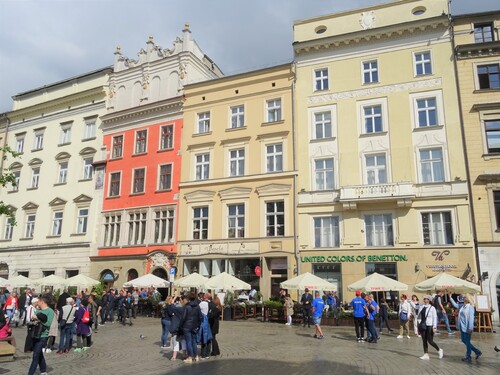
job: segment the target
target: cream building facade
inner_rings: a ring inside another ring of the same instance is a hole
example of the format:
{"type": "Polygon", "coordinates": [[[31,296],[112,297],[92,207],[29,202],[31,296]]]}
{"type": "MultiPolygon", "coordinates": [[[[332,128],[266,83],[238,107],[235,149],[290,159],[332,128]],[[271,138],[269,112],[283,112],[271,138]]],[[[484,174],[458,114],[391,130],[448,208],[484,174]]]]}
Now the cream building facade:
{"type": "Polygon", "coordinates": [[[470,184],[472,206],[474,215],[475,229],[481,273],[482,292],[491,296],[491,306],[493,310],[493,319],[498,321],[500,306],[500,156],[500,144],[498,140],[500,133],[500,37],[498,30],[500,26],[500,11],[457,16],[453,18],[456,65],[460,91],[461,111],[463,119],[470,184]]]}
{"type": "Polygon", "coordinates": [[[3,166],[10,169],[16,176],[17,185],[1,190],[1,200],[15,211],[16,225],[6,216],[0,217],[0,262],[5,263],[9,277],[21,274],[34,279],[53,274],[63,277],[69,277],[79,273],[88,274],[90,262],[89,257],[96,252],[96,231],[97,216],[102,198],[102,180],[93,171],[93,160],[101,158],[102,135],[99,117],[106,109],[105,89],[111,69],[105,68],[13,96],[13,110],[7,113],[2,125],[2,132],[7,145],[20,155],[16,158],[8,157],[3,166]]]}
{"type": "MultiPolygon", "coordinates": [[[[451,56],[453,52],[449,28],[448,5],[446,0],[404,0],[361,9],[298,21],[294,25],[294,47],[296,66],[298,192],[298,242],[300,250],[300,272],[310,271],[337,284],[342,299],[350,300],[352,293],[347,292],[347,285],[374,272],[381,273],[410,285],[410,291],[413,285],[444,270],[460,277],[477,277],[461,133],[456,84],[451,56]]],[[[388,301],[394,301],[397,296],[387,292],[388,301]]]]}
{"type": "Polygon", "coordinates": [[[279,284],[296,273],[294,204],[295,188],[292,88],[293,74],[291,63],[270,68],[185,86],[184,123],[182,142],[182,160],[179,207],[178,240],[178,266],[180,277],[196,272],[206,276],[213,276],[225,271],[251,284],[256,290],[260,290],[265,299],[279,292],[279,284]]]}

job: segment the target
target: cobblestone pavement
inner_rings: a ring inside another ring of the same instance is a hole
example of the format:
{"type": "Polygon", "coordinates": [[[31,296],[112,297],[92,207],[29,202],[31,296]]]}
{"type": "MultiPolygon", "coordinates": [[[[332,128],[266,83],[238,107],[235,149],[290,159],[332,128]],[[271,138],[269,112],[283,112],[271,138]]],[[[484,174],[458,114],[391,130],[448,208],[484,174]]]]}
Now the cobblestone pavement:
{"type": "MultiPolygon", "coordinates": [[[[172,352],[160,350],[161,320],[152,318],[138,318],[132,327],[115,324],[107,324],[94,334],[94,345],[87,352],[58,355],[53,352],[46,355],[49,374],[80,375],[96,375],[113,373],[150,375],[171,374],[197,374],[206,375],[235,374],[239,375],[272,374],[303,375],[340,374],[437,374],[441,375],[488,374],[498,374],[500,367],[500,354],[494,351],[495,344],[500,346],[500,333],[473,333],[473,343],[484,352],[479,361],[468,364],[461,361],[465,351],[458,334],[451,336],[444,334],[435,337],[435,342],[444,349],[445,357],[440,361],[434,349],[430,348],[431,361],[423,361],[418,358],[422,355],[422,340],[412,335],[410,339],[397,339],[395,334],[383,334],[378,344],[356,343],[353,327],[324,327],[324,340],[313,339],[314,328],[291,327],[276,323],[263,323],[254,319],[229,322],[221,322],[221,331],[218,337],[222,356],[190,364],[169,360],[172,352]]],[[[26,374],[32,357],[19,351],[15,362],[0,363],[0,374],[26,374]]],[[[13,331],[20,349],[24,344],[25,328],[18,328],[13,331]]]]}

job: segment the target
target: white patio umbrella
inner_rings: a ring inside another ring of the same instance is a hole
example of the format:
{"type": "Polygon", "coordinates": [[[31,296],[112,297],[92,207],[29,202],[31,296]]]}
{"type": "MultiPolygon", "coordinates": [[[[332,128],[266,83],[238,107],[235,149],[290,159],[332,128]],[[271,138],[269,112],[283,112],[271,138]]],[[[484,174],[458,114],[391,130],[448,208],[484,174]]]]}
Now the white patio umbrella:
{"type": "Polygon", "coordinates": [[[22,275],[18,275],[8,279],[3,279],[6,281],[0,281],[0,286],[11,287],[28,287],[36,285],[34,281],[22,275]]]}
{"type": "Polygon", "coordinates": [[[129,281],[123,284],[124,287],[141,287],[139,288],[155,287],[159,288],[168,287],[170,283],[166,280],[152,274],[145,274],[145,275],[129,281]]]}
{"type": "Polygon", "coordinates": [[[242,290],[251,289],[251,285],[227,273],[228,272],[224,272],[211,278],[203,285],[203,288],[208,289],[216,290],[220,289],[225,291],[232,290],[242,290]]]}
{"type": "Polygon", "coordinates": [[[173,285],[176,287],[185,288],[200,288],[210,279],[195,272],[174,281],[173,285]]]}
{"type": "Polygon", "coordinates": [[[337,286],[319,277],[308,272],[306,272],[293,278],[280,283],[280,287],[286,289],[298,289],[303,290],[306,288],[313,290],[322,290],[337,291],[337,286]]]}
{"type": "Polygon", "coordinates": [[[67,279],[66,280],[66,285],[69,286],[73,286],[85,288],[89,288],[100,284],[100,281],[89,277],[83,274],[79,274],[74,276],[67,279]]]}
{"type": "Polygon", "coordinates": [[[415,290],[423,292],[424,291],[432,291],[441,290],[452,291],[456,293],[476,293],[481,291],[480,286],[446,273],[441,273],[431,278],[421,282],[415,285],[415,290]]]}
{"type": "Polygon", "coordinates": [[[51,275],[35,280],[34,279],[34,284],[41,286],[67,286],[66,279],[56,275],[55,274],[51,274],[51,275]]]}
{"type": "Polygon", "coordinates": [[[405,291],[408,289],[408,285],[375,272],[368,276],[349,285],[348,286],[348,290],[353,291],[369,292],[384,291],[405,291]]]}

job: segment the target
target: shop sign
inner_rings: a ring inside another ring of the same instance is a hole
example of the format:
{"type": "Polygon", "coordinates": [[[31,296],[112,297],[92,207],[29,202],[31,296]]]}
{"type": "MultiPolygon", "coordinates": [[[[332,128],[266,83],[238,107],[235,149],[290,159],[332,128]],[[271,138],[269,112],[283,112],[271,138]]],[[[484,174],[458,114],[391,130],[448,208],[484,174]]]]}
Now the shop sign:
{"type": "Polygon", "coordinates": [[[301,256],[301,263],[337,263],[360,262],[400,262],[407,261],[407,255],[403,255],[399,254],[394,255],[357,255],[356,256],[352,255],[332,256],[334,255],[326,256],[301,256]]]}

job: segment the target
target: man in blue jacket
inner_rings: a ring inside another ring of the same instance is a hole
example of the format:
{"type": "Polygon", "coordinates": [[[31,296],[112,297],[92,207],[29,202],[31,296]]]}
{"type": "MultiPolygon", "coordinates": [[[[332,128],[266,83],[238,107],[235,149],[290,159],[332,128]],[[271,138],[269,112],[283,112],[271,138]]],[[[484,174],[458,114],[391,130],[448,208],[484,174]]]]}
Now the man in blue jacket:
{"type": "Polygon", "coordinates": [[[353,309],[353,314],[356,333],[357,341],[362,343],[364,340],[364,321],[366,313],[365,307],[366,303],[364,299],[360,297],[362,292],[356,290],[356,297],[351,301],[350,305],[353,309]]]}

